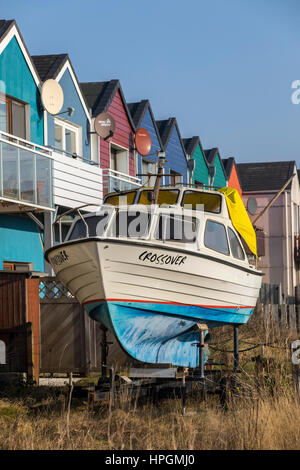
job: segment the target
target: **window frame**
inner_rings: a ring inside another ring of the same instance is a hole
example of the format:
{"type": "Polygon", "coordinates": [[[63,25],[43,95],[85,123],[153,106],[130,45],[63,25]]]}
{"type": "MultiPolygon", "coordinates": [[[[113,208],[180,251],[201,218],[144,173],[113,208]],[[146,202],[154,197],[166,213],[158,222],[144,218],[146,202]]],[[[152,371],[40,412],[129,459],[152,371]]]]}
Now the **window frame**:
{"type": "Polygon", "coordinates": [[[21,139],[26,140],[30,140],[30,104],[23,101],[12,96],[4,94],[5,93],[0,92],[0,101],[6,103],[7,109],[7,118],[6,120],[7,130],[3,132],[13,135],[21,139]],[[24,109],[24,136],[19,136],[13,133],[13,103],[15,103],[19,106],[22,106],[24,109]]]}
{"type": "Polygon", "coordinates": [[[206,219],[203,235],[203,245],[208,249],[226,256],[231,256],[231,252],[229,240],[228,238],[227,227],[226,225],[213,219],[206,219]],[[207,228],[207,224],[210,222],[212,222],[216,224],[221,225],[224,229],[226,241],[227,241],[228,253],[226,253],[223,251],[221,251],[206,245],[205,241],[205,237],[207,228]]]}
{"type": "Polygon", "coordinates": [[[246,257],[246,255],[243,247],[238,235],[233,229],[232,227],[228,226],[227,227],[228,237],[230,249],[231,255],[234,258],[240,261],[245,261],[246,257]],[[229,232],[230,234],[229,229],[234,234],[237,240],[242,251],[243,257],[244,258],[241,258],[234,256],[233,251],[231,245],[230,237],[229,232]]]}
{"type": "Polygon", "coordinates": [[[156,221],[154,227],[152,231],[153,235],[153,239],[156,241],[160,241],[164,243],[174,243],[194,245],[198,241],[199,235],[201,228],[200,219],[195,216],[189,214],[173,212],[172,213],[163,211],[160,211],[157,215],[156,221]],[[157,237],[159,228],[160,220],[162,217],[175,218],[182,218],[182,224],[184,218],[191,219],[191,223],[196,223],[196,233],[193,240],[181,239],[161,238],[157,237]]]}
{"type": "Polygon", "coordinates": [[[58,126],[61,128],[62,132],[62,147],[61,149],[57,148],[57,150],[64,152],[65,152],[71,155],[75,154],[79,156],[83,155],[82,154],[82,127],[73,123],[71,123],[60,118],[55,117],[54,120],[54,136],[55,134],[55,127],[58,126]],[[66,150],[66,130],[68,130],[75,133],[75,152],[70,152],[66,150]]]}
{"type": "MultiPolygon", "coordinates": [[[[200,194],[205,194],[210,195],[210,193],[205,191],[198,191],[194,189],[187,189],[182,192],[181,202],[180,200],[180,206],[184,209],[185,207],[183,203],[184,203],[184,199],[186,194],[194,192],[200,194]]],[[[223,205],[222,207],[223,201],[223,199],[221,193],[219,194],[212,193],[216,196],[219,197],[220,201],[219,211],[217,212],[207,211],[207,210],[203,212],[206,212],[208,214],[218,214],[218,215],[222,213],[223,205]]]]}
{"type": "Polygon", "coordinates": [[[129,149],[118,144],[110,140],[109,145],[109,168],[113,171],[124,174],[129,175],[129,165],[130,167],[129,160],[129,149]],[[116,169],[113,170],[111,167],[112,151],[112,149],[119,153],[123,152],[126,153],[126,171],[120,171],[118,163],[118,155],[116,155],[115,161],[116,165],[116,169]]]}
{"type": "Polygon", "coordinates": [[[176,186],[176,184],[180,184],[183,183],[183,175],[179,173],[172,169],[170,169],[170,185],[172,186],[176,186]],[[176,177],[177,177],[179,176],[181,180],[176,182],[176,177]],[[174,182],[172,181],[173,179],[174,177],[174,182]]]}
{"type": "Polygon", "coordinates": [[[142,176],[141,179],[142,185],[151,187],[155,185],[155,181],[156,176],[153,175],[153,173],[157,174],[157,166],[155,162],[150,161],[145,158],[142,158],[141,161],[141,173],[143,174],[147,174],[147,176],[142,176]],[[147,171],[144,171],[143,166],[143,165],[147,165],[147,171]],[[152,167],[152,172],[149,172],[149,165],[153,166],[152,167]],[[151,183],[151,179],[154,178],[154,183],[152,186],[151,183]]]}

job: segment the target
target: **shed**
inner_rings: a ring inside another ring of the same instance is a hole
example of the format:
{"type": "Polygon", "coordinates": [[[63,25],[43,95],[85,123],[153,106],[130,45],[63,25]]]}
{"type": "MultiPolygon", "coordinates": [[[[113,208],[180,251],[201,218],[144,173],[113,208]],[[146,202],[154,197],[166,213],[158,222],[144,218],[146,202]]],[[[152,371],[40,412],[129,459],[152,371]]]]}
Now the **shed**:
{"type": "MultiPolygon", "coordinates": [[[[136,129],[143,128],[149,132],[151,139],[151,148],[148,154],[153,154],[163,149],[163,147],[160,136],[149,100],[141,100],[143,101],[128,104],[129,109],[136,129]]],[[[137,152],[137,174],[156,173],[157,165],[157,156],[155,155],[142,156],[137,152]]],[[[154,178],[141,177],[142,184],[148,182],[151,186],[154,182],[154,178]]]]}
{"type": "Polygon", "coordinates": [[[175,117],[164,120],[156,121],[157,126],[161,139],[162,144],[166,155],[165,172],[167,174],[171,174],[171,177],[168,176],[164,177],[164,184],[187,183],[187,158],[186,153],[179,129],[177,121],[175,117]]]}

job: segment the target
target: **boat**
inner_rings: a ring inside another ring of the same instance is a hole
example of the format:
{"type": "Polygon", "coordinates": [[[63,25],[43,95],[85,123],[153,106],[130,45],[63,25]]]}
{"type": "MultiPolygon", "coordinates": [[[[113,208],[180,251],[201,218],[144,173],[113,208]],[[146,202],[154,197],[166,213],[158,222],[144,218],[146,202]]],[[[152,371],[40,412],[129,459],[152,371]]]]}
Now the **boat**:
{"type": "Polygon", "coordinates": [[[255,307],[261,285],[263,273],[249,262],[242,240],[246,242],[251,251],[256,255],[256,239],[254,230],[238,192],[232,188],[210,189],[176,186],[161,187],[153,205],[153,188],[141,188],[108,194],[98,211],[82,214],[75,217],[64,241],[60,241],[46,251],[45,258],[52,266],[57,278],[74,296],[82,304],[89,315],[110,330],[129,357],[146,364],[170,364],[174,366],[194,368],[199,366],[199,329],[205,329],[205,336],[209,329],[224,325],[239,325],[247,323],[255,307]]]}

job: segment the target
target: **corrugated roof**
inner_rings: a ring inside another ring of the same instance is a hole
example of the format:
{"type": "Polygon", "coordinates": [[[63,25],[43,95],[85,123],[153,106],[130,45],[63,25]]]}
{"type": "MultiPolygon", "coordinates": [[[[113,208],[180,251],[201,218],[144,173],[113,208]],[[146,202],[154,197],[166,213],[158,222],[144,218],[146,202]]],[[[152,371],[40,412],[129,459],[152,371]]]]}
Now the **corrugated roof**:
{"type": "Polygon", "coordinates": [[[52,79],[56,77],[66,61],[69,59],[68,54],[65,53],[63,54],[41,55],[31,56],[40,77],[43,82],[48,79],[52,79]]]}
{"type": "Polygon", "coordinates": [[[243,191],[251,191],[280,190],[292,175],[294,170],[295,161],[284,161],[280,162],[271,162],[249,163],[236,164],[239,172],[240,182],[243,191]]]}

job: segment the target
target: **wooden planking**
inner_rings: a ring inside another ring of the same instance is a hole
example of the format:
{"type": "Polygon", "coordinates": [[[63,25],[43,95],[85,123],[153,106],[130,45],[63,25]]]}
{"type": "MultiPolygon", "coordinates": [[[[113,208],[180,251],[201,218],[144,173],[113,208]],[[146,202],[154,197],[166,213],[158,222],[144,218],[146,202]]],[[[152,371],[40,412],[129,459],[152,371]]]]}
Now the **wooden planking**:
{"type": "Polygon", "coordinates": [[[70,298],[62,298],[60,299],[40,299],[41,323],[41,372],[76,372],[82,374],[87,374],[91,371],[101,371],[101,342],[100,325],[89,317],[78,302],[74,299],[70,298]]]}
{"type": "Polygon", "coordinates": [[[88,187],[97,191],[99,191],[99,187],[101,187],[101,184],[103,180],[101,175],[100,179],[99,176],[96,181],[89,179],[84,178],[75,174],[70,175],[70,173],[66,173],[61,171],[53,171],[55,184],[57,182],[55,181],[69,182],[73,184],[74,185],[79,186],[82,188],[86,188],[87,186],[87,180],[88,182],[88,187]]]}
{"type": "Polygon", "coordinates": [[[0,328],[11,328],[21,326],[25,324],[26,320],[25,286],[25,275],[19,274],[2,272],[0,275],[0,328]]]}
{"type": "Polygon", "coordinates": [[[32,323],[31,347],[32,353],[33,373],[33,377],[38,385],[39,379],[39,367],[40,345],[40,316],[39,293],[39,284],[40,280],[36,278],[29,279],[31,278],[25,280],[26,288],[26,306],[27,304],[26,313],[26,321],[32,323]]]}
{"type": "Polygon", "coordinates": [[[53,187],[54,203],[57,205],[62,205],[68,207],[76,207],[88,203],[94,204],[97,206],[101,204],[103,199],[102,171],[99,167],[87,164],[77,160],[56,155],[53,164],[53,187]]]}
{"type": "Polygon", "coordinates": [[[94,165],[91,165],[87,163],[83,163],[78,160],[67,158],[66,157],[63,161],[60,157],[60,159],[55,159],[53,163],[54,170],[56,169],[66,173],[70,175],[76,175],[80,177],[84,174],[87,179],[97,182],[100,177],[101,179],[102,173],[98,166],[94,165]]]}
{"type": "Polygon", "coordinates": [[[69,191],[75,193],[81,198],[83,193],[84,195],[85,196],[89,196],[93,198],[99,199],[99,188],[96,189],[77,184],[72,183],[67,181],[63,181],[58,179],[55,180],[54,190],[54,194],[57,194],[60,190],[69,191]]]}
{"type": "Polygon", "coordinates": [[[135,159],[133,155],[131,159],[129,152],[129,135],[132,134],[132,142],[134,137],[134,134],[132,129],[124,106],[121,97],[119,90],[118,90],[115,95],[109,108],[108,107],[108,112],[115,118],[116,122],[116,130],[112,138],[107,141],[100,139],[100,162],[101,168],[110,168],[109,141],[121,146],[128,150],[129,168],[129,173],[131,176],[135,176],[135,159]]]}

